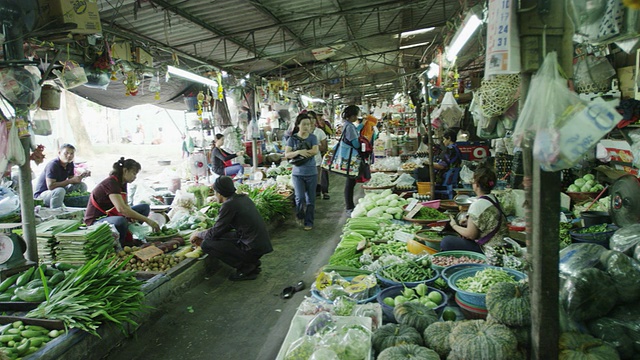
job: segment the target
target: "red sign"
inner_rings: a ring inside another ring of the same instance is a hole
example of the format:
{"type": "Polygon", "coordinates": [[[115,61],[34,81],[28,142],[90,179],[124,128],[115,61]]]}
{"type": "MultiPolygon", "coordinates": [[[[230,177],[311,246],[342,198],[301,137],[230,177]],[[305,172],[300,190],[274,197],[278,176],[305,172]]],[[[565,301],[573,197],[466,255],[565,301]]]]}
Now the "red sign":
{"type": "Polygon", "coordinates": [[[489,156],[490,154],[489,150],[489,146],[483,145],[475,145],[471,144],[469,145],[457,144],[460,151],[463,159],[472,161],[484,159],[484,158],[489,156]]]}

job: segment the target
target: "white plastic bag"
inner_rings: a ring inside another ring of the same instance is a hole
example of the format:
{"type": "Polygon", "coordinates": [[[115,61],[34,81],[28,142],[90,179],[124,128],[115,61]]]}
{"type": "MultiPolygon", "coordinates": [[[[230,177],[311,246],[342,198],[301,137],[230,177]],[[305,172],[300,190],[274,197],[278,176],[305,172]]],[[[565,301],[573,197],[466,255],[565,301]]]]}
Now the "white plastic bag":
{"type": "Polygon", "coordinates": [[[6,153],[6,157],[8,161],[14,164],[21,166],[26,162],[24,149],[20,141],[18,134],[18,128],[16,125],[16,121],[12,120],[11,124],[12,124],[10,131],[9,129],[7,148],[6,153]]]}
{"type": "Polygon", "coordinates": [[[469,169],[466,165],[463,165],[463,166],[460,172],[460,177],[463,182],[464,183],[469,184],[473,183],[473,180],[474,172],[469,169]]]}
{"type": "Polygon", "coordinates": [[[439,108],[436,109],[432,115],[433,118],[439,118],[443,122],[449,127],[457,127],[464,114],[463,110],[459,107],[452,93],[453,92],[446,92],[439,108]]]}
{"type": "Polygon", "coordinates": [[[546,57],[537,74],[533,77],[528,95],[513,135],[517,146],[521,146],[526,139],[533,139],[533,155],[541,164],[541,168],[546,171],[555,171],[570,168],[606,134],[621,120],[622,116],[610,105],[600,98],[590,102],[583,101],[574,93],[569,90],[565,80],[559,73],[559,66],[556,52],[550,52],[546,57]]]}

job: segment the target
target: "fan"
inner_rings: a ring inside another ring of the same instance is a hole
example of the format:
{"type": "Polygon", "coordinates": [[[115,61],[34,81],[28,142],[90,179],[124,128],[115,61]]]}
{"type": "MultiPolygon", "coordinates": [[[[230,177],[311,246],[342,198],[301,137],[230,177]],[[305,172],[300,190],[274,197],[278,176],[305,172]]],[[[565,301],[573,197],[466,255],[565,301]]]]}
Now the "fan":
{"type": "Polygon", "coordinates": [[[28,33],[34,30],[38,20],[39,12],[39,5],[37,0],[0,0],[0,12],[5,20],[12,22],[8,19],[13,19],[13,24],[23,27],[24,31],[28,33]]]}
{"type": "Polygon", "coordinates": [[[640,181],[632,175],[625,175],[616,180],[611,187],[611,199],[610,210],[613,222],[620,227],[640,223],[640,181]]]}
{"type": "Polygon", "coordinates": [[[201,152],[192,153],[189,157],[189,165],[192,176],[193,174],[194,180],[198,183],[198,178],[207,176],[208,172],[207,160],[205,154],[201,152]]]}

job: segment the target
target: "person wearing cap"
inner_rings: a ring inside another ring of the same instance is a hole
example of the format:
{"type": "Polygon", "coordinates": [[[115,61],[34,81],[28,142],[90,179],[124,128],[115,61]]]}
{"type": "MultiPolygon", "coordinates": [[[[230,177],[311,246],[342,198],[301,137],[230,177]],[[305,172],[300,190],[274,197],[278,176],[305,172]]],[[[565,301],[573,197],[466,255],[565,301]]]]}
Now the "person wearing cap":
{"type": "Polygon", "coordinates": [[[89,171],[76,175],[74,173],[75,167],[73,161],[75,154],[75,147],[70,144],[63,144],[59,150],[58,157],[47,164],[44,171],[38,179],[33,197],[43,201],[45,206],[52,208],[58,208],[62,207],[64,198],[67,192],[87,192],[87,186],[81,181],[86,177],[91,176],[89,171]]]}
{"type": "Polygon", "coordinates": [[[261,270],[261,263],[260,259],[263,255],[273,251],[266,225],[252,200],[245,194],[237,194],[232,179],[227,176],[221,176],[216,179],[213,185],[216,201],[222,203],[214,227],[201,232],[195,232],[191,235],[190,242],[195,246],[200,246],[204,252],[214,257],[236,269],[236,273],[228,278],[233,281],[250,280],[256,279],[261,270]]]}

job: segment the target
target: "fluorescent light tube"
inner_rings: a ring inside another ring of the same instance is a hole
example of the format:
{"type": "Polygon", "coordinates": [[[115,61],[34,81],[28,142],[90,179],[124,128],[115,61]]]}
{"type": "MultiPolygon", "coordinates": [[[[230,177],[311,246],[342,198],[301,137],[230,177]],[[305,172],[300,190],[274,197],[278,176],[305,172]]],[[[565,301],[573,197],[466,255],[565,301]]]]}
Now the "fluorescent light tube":
{"type": "Polygon", "coordinates": [[[462,27],[458,31],[454,37],[454,39],[451,44],[447,50],[446,57],[448,61],[453,62],[456,58],[458,54],[463,47],[477,29],[482,23],[482,20],[479,19],[477,15],[473,14],[473,15],[467,17],[464,22],[462,27]]]}
{"type": "Polygon", "coordinates": [[[431,42],[424,42],[415,44],[400,46],[399,48],[400,50],[407,49],[420,46],[428,45],[431,42]]]}
{"type": "Polygon", "coordinates": [[[403,31],[400,35],[401,38],[406,38],[412,36],[421,34],[429,32],[434,30],[436,28],[434,27],[429,27],[427,28],[420,29],[404,32],[403,31]]]}
{"type": "Polygon", "coordinates": [[[178,77],[179,77],[213,87],[217,87],[218,83],[214,80],[206,78],[202,76],[194,74],[194,73],[177,68],[172,66],[167,66],[167,72],[178,77]]]}

